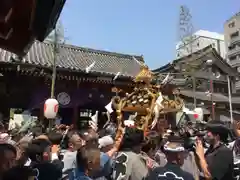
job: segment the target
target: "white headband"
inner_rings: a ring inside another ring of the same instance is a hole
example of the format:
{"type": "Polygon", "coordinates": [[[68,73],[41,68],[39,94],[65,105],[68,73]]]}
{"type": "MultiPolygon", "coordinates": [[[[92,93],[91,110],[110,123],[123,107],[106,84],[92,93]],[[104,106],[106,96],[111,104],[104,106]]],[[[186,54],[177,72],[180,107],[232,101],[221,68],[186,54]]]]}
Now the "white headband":
{"type": "Polygon", "coordinates": [[[177,152],[181,152],[185,151],[185,148],[182,146],[181,146],[174,148],[168,147],[168,144],[171,142],[167,142],[164,146],[164,150],[166,151],[177,152]]]}

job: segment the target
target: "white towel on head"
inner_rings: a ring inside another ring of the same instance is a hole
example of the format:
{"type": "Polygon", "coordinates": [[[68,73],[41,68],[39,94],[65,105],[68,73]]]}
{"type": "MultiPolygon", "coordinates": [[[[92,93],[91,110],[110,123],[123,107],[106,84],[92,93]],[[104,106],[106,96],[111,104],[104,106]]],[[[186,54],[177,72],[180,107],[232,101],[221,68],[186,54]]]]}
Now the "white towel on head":
{"type": "Polygon", "coordinates": [[[0,136],[1,139],[6,139],[10,137],[8,133],[1,133],[0,136]]]}
{"type": "Polygon", "coordinates": [[[167,132],[168,134],[172,133],[172,130],[168,129],[167,132]]]}
{"type": "Polygon", "coordinates": [[[7,141],[11,139],[10,135],[7,133],[1,133],[0,136],[0,142],[3,143],[7,143],[7,141]]]}
{"type": "Polygon", "coordinates": [[[105,136],[103,137],[98,140],[99,146],[99,148],[102,148],[107,146],[110,145],[114,144],[114,141],[112,137],[110,136],[105,136]]]}

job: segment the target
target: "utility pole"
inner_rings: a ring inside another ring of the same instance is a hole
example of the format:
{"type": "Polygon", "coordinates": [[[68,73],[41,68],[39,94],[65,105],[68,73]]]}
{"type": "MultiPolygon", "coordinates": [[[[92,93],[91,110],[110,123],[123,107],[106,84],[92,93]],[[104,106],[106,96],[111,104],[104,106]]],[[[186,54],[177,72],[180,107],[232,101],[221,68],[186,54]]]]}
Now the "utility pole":
{"type": "Polygon", "coordinates": [[[52,72],[52,76],[51,91],[51,98],[54,98],[55,87],[56,77],[56,64],[58,49],[58,41],[57,43],[58,36],[56,27],[55,26],[54,34],[55,38],[54,39],[54,43],[53,58],[53,63],[52,72]]]}
{"type": "MultiPolygon", "coordinates": [[[[192,23],[192,16],[189,9],[185,6],[183,4],[180,8],[178,30],[178,39],[179,43],[177,46],[177,58],[180,58],[189,55],[191,56],[191,61],[195,60],[196,58],[193,53],[194,53],[194,48],[199,45],[198,39],[194,36],[194,27],[192,23]]],[[[194,71],[196,70],[196,67],[189,67],[192,81],[192,88],[194,95],[194,107],[196,108],[197,104],[196,95],[195,97],[196,91],[196,79],[194,75],[194,71]]]]}

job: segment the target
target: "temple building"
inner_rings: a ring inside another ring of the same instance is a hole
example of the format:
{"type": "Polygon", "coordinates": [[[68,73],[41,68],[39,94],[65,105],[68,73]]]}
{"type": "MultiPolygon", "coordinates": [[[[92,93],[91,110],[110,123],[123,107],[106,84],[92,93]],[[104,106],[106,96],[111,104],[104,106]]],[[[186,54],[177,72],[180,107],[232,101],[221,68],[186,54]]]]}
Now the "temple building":
{"type": "Polygon", "coordinates": [[[134,87],[132,79],[139,73],[141,66],[144,61],[143,57],[91,49],[64,44],[59,44],[57,52],[54,52],[54,44],[49,42],[42,42],[36,41],[32,46],[26,56],[22,58],[8,51],[0,49],[0,109],[5,116],[9,116],[9,108],[20,108],[36,113],[37,116],[43,116],[43,109],[44,101],[50,97],[53,60],[55,53],[56,57],[57,74],[56,81],[55,96],[60,104],[60,115],[64,122],[68,124],[78,121],[83,116],[89,116],[97,111],[106,111],[104,107],[108,104],[115,93],[115,87],[129,91],[134,87]]]}
{"type": "Polygon", "coordinates": [[[168,73],[169,75],[169,84],[180,88],[181,95],[184,99],[186,105],[191,104],[192,107],[203,107],[205,114],[209,114],[208,118],[215,119],[221,119],[226,121],[230,120],[230,103],[232,104],[233,114],[233,118],[238,119],[240,118],[240,96],[236,93],[235,86],[235,79],[239,75],[236,69],[237,68],[233,68],[221,57],[213,46],[210,45],[194,53],[176,60],[166,65],[152,71],[158,76],[159,80],[161,80],[165,78],[168,73]],[[229,99],[229,92],[231,97],[229,99]]]}

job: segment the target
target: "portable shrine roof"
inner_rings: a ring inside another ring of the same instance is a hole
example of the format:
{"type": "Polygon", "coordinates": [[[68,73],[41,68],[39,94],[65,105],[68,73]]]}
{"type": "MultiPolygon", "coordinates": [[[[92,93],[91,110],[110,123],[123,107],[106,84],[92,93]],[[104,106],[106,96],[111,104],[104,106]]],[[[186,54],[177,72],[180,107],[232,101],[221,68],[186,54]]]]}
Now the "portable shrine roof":
{"type": "MultiPolygon", "coordinates": [[[[64,44],[58,45],[58,50],[56,63],[58,72],[60,70],[79,72],[83,72],[84,74],[86,68],[93,64],[95,64],[90,71],[90,73],[99,73],[103,75],[109,75],[114,76],[117,74],[124,77],[132,77],[136,76],[139,72],[144,61],[142,56],[136,56],[111,52],[80,47],[64,44]]],[[[42,42],[36,41],[30,49],[27,55],[21,59],[14,54],[10,52],[0,49],[0,64],[11,64],[30,65],[42,67],[47,68],[52,68],[54,56],[54,44],[46,42],[42,42]]]]}

